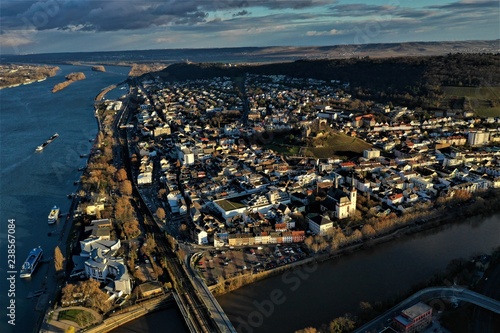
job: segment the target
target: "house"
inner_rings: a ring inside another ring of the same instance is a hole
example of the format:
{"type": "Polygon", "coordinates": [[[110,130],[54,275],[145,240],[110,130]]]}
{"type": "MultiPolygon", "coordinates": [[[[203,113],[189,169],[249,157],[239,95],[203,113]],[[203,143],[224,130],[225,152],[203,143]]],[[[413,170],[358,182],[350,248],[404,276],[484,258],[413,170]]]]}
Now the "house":
{"type": "Polygon", "coordinates": [[[198,229],[197,228],[195,232],[196,234],[196,239],[198,244],[201,245],[208,244],[208,235],[206,231],[204,230],[198,229]]]}
{"type": "Polygon", "coordinates": [[[316,214],[315,215],[307,218],[309,226],[309,229],[314,233],[320,235],[325,235],[328,231],[329,230],[333,228],[333,223],[328,216],[323,216],[316,214]]]}

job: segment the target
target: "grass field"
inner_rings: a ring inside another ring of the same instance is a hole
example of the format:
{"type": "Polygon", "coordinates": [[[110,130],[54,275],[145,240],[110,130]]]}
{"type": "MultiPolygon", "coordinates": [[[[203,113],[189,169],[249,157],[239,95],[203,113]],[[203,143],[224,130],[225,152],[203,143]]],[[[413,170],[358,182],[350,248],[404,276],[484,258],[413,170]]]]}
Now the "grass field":
{"type": "Polygon", "coordinates": [[[307,151],[313,154],[317,158],[328,158],[336,156],[345,155],[350,152],[359,154],[363,152],[363,151],[372,147],[370,144],[358,138],[349,136],[341,133],[334,133],[325,138],[320,139],[315,141],[316,146],[321,142],[322,147],[313,147],[307,149],[307,151]]]}
{"type": "Polygon", "coordinates": [[[479,116],[489,117],[500,116],[500,87],[494,86],[471,87],[444,86],[440,88],[446,93],[445,102],[461,99],[464,99],[479,116]]]}
{"type": "Polygon", "coordinates": [[[290,144],[287,139],[288,135],[279,136],[275,136],[272,143],[264,145],[266,149],[271,149],[286,156],[290,156],[304,154],[305,156],[309,156],[317,158],[326,158],[343,156],[343,157],[361,153],[365,150],[371,148],[370,144],[358,138],[353,137],[340,133],[331,133],[319,138],[315,138],[310,147],[304,149],[302,144],[301,146],[290,144]]]}
{"type": "Polygon", "coordinates": [[[61,311],[59,313],[58,320],[66,320],[71,321],[76,323],[80,326],[83,327],[87,325],[92,322],[95,318],[94,317],[90,312],[78,309],[69,309],[71,310],[61,311]]]}

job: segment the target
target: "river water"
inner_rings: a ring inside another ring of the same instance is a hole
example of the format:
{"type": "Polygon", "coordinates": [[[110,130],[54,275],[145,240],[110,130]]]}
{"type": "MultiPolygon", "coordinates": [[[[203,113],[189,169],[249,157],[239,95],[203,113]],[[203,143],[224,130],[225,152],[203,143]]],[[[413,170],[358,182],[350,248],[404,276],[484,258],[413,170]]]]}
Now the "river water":
{"type": "MultiPolygon", "coordinates": [[[[72,183],[80,177],[79,167],[85,164],[84,159],[80,159],[80,154],[88,153],[92,144],[88,139],[96,137],[97,125],[93,111],[93,99],[103,87],[125,80],[130,68],[123,67],[109,67],[106,73],[94,72],[87,66],[74,66],[62,65],[57,75],[44,81],[22,86],[0,90],[0,281],[0,332],[32,332],[39,314],[35,310],[37,299],[26,299],[28,293],[41,289],[42,283],[53,284],[53,277],[45,276],[49,263],[39,265],[31,279],[20,279],[16,273],[15,296],[8,296],[10,285],[7,281],[7,224],[9,219],[15,219],[15,270],[18,271],[32,248],[38,246],[42,247],[46,259],[51,257],[58,241],[64,220],[62,217],[56,225],[48,225],[47,217],[53,205],[58,205],[63,213],[68,212],[71,203],[66,196],[77,188],[72,183]],[[87,79],[74,83],[63,90],[53,94],[50,89],[57,83],[64,81],[64,76],[75,71],[83,71],[87,79]],[[9,325],[6,306],[15,300],[15,326],[9,325]],[[60,135],[40,153],[35,153],[35,148],[56,132],[60,135]]],[[[126,91],[118,89],[110,93],[109,98],[117,98],[126,91]]]]}
{"type": "Polygon", "coordinates": [[[218,297],[219,302],[239,332],[257,332],[261,333],[282,332],[292,332],[310,326],[318,327],[334,318],[357,310],[361,301],[375,302],[387,299],[407,290],[413,285],[426,280],[434,274],[445,269],[449,261],[456,258],[467,258],[474,254],[490,251],[500,245],[500,213],[487,218],[473,218],[380,245],[370,249],[318,264],[305,266],[289,272],[282,276],[275,276],[237,290],[229,294],[218,297]]]}

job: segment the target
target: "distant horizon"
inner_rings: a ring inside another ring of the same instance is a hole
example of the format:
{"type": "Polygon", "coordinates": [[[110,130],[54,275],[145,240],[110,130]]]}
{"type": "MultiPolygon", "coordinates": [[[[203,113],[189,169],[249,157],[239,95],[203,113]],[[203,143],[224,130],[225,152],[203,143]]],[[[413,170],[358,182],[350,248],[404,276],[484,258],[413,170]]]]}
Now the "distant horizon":
{"type": "Polygon", "coordinates": [[[0,4],[0,47],[2,54],[37,54],[79,52],[106,52],[131,50],[229,48],[234,47],[265,47],[294,45],[298,47],[308,47],[320,45],[341,45],[383,43],[484,40],[494,40],[500,38],[500,8],[497,0],[422,0],[415,2],[396,0],[276,0],[171,0],[167,2],[156,0],[2,0],[0,4]]]}
{"type": "Polygon", "coordinates": [[[278,48],[300,49],[313,48],[321,48],[350,47],[354,47],[374,45],[392,45],[416,43],[424,44],[443,43],[463,43],[486,42],[491,42],[498,41],[499,43],[498,47],[500,52],[500,38],[494,38],[492,39],[476,39],[454,40],[441,40],[429,41],[415,40],[400,42],[378,42],[370,43],[352,44],[308,45],[304,46],[294,45],[274,45],[252,46],[236,46],[214,47],[187,47],[159,48],[137,49],[104,50],[86,51],[66,51],[54,52],[32,53],[24,53],[20,54],[8,53],[0,53],[3,56],[15,56],[38,55],[63,54],[94,53],[134,52],[155,51],[163,51],[170,50],[174,51],[179,50],[179,51],[186,50],[210,50],[253,49],[278,48]]]}

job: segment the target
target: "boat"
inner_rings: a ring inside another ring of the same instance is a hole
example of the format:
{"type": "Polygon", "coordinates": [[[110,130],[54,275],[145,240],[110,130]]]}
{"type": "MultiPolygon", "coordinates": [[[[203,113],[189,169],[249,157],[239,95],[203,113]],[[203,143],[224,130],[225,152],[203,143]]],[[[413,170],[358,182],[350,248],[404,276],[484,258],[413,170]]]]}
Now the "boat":
{"type": "Polygon", "coordinates": [[[50,214],[48,216],[48,223],[51,224],[55,223],[57,220],[59,216],[59,211],[60,211],[58,207],[56,206],[54,206],[51,210],[50,214]]]}
{"type": "Polygon", "coordinates": [[[46,141],[41,145],[40,145],[36,148],[36,152],[40,152],[43,151],[44,148],[56,139],[59,135],[60,134],[56,133],[53,135],[46,141]]]}
{"type": "Polygon", "coordinates": [[[43,254],[43,252],[40,246],[37,248],[35,248],[31,250],[26,260],[23,264],[20,273],[20,277],[23,278],[29,278],[34,272],[43,254]]]}

